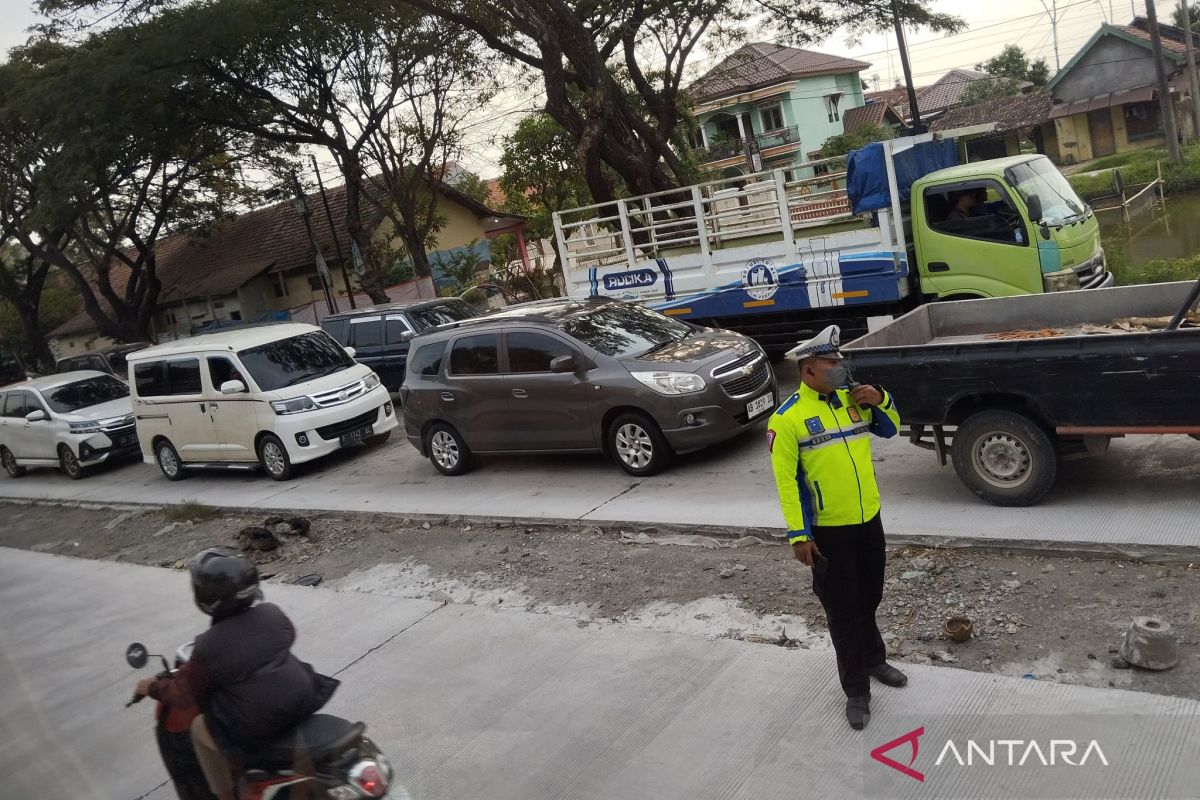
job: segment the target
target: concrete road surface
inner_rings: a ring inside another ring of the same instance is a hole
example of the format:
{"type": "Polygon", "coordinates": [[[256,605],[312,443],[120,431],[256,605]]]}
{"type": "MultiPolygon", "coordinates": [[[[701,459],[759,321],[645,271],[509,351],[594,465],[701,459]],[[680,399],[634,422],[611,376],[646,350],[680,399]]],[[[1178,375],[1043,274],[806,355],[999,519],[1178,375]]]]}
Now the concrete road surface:
{"type": "MultiPolygon", "coordinates": [[[[266,596],[283,606],[299,627],[298,654],[344,682],[327,710],[366,722],[415,800],[673,798],[920,797],[1192,797],[1200,779],[1200,702],[1040,682],[946,668],[909,666],[910,687],[874,689],[873,717],[865,733],[847,727],[831,654],[580,623],[572,619],[270,584],[266,596]],[[1046,763],[1053,739],[1073,743],[1076,766],[1046,763]],[[1000,762],[988,766],[968,757],[970,742],[1000,762]],[[995,741],[1022,741],[1007,760],[995,741]],[[894,766],[869,756],[878,747],[894,766]]],[[[182,572],[0,549],[0,797],[171,798],[153,742],[150,704],[122,708],[137,677],[121,658],[127,643],[138,639],[155,650],[171,650],[202,627],[205,620],[192,606],[182,572]]]]}

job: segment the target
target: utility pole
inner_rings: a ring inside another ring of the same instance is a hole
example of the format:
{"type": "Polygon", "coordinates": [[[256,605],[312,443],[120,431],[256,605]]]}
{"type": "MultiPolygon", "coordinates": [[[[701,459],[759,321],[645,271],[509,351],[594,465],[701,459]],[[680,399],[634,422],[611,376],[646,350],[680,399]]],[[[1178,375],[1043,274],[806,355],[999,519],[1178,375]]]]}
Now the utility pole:
{"type": "MultiPolygon", "coordinates": [[[[318,185],[327,219],[334,242],[335,248],[339,258],[340,267],[351,309],[357,309],[354,297],[354,291],[346,267],[346,257],[342,250],[323,183],[315,155],[309,154],[318,185]]],[[[347,184],[346,191],[350,189],[347,184]]]]}
{"type": "Polygon", "coordinates": [[[913,135],[924,133],[924,128],[921,122],[920,117],[915,87],[913,82],[907,47],[904,36],[901,18],[896,0],[891,1],[894,23],[898,44],[898,48],[905,80],[909,102],[909,109],[911,120],[911,131],[913,135]]]}
{"type": "Polygon", "coordinates": [[[332,283],[328,268],[321,253],[311,225],[310,213],[305,202],[303,190],[294,169],[291,176],[296,196],[294,202],[295,207],[302,219],[314,254],[314,258],[322,285],[329,313],[338,313],[339,309],[332,291],[332,283]]]}
{"type": "Polygon", "coordinates": [[[1061,70],[1057,32],[1058,15],[1057,10],[1057,0],[1052,0],[1048,6],[1045,0],[1040,0],[1046,12],[1050,17],[1051,21],[1052,37],[1056,71],[1061,70]]]}
{"type": "Polygon", "coordinates": [[[1160,105],[1168,152],[1172,160],[1177,163],[1182,162],[1174,114],[1173,104],[1171,100],[1161,39],[1156,13],[1154,0],[1146,0],[1147,20],[1150,32],[1159,92],[1160,105]]]}
{"type": "Polygon", "coordinates": [[[1197,71],[1193,41],[1194,34],[1191,29],[1191,20],[1189,4],[1188,0],[1180,0],[1180,9],[1184,23],[1185,48],[1190,84],[1191,104],[1193,115],[1193,127],[1192,134],[1194,138],[1200,137],[1200,75],[1197,71]]]}

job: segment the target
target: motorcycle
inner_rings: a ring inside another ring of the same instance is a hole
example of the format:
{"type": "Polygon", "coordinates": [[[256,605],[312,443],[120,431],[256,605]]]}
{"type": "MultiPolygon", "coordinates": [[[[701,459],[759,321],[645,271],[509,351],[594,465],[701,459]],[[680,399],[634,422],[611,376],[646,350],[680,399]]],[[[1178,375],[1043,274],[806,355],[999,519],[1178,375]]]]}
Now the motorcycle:
{"type": "MultiPolygon", "coordinates": [[[[238,797],[242,800],[291,800],[298,798],[329,800],[358,800],[390,797],[394,800],[412,800],[404,788],[391,783],[392,769],[387,759],[371,739],[365,736],[365,723],[353,723],[332,715],[316,714],[277,741],[243,759],[238,782],[238,797]]],[[[215,800],[202,773],[191,743],[190,724],[201,713],[198,707],[184,709],[170,708],[159,702],[156,709],[156,737],[161,755],[181,800],[215,800]]],[[[194,643],[188,642],[176,650],[173,669],[163,655],[152,655],[142,643],[130,644],[125,653],[126,662],[135,669],[142,669],[153,657],[160,660],[162,668],[157,677],[167,677],[187,663],[194,643]]],[[[125,704],[127,709],[144,698],[136,694],[125,704]]]]}

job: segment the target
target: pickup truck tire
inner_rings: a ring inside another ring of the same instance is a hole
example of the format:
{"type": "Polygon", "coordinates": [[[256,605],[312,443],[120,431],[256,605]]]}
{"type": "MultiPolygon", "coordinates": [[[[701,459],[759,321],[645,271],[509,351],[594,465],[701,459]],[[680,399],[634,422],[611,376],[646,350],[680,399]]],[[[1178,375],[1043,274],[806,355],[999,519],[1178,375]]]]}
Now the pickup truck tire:
{"type": "Polygon", "coordinates": [[[1057,474],[1059,457],[1054,441],[1044,428],[1031,418],[1016,412],[1001,410],[985,410],[970,416],[955,430],[952,449],[954,467],[961,481],[975,494],[989,503],[999,506],[1031,506],[1041,500],[1054,484],[1057,474]]]}

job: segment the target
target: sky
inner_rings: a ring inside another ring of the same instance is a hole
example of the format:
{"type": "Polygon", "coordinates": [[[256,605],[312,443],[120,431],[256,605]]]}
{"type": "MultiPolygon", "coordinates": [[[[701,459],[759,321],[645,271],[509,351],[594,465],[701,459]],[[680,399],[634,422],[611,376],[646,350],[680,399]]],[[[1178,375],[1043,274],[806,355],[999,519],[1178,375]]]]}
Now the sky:
{"type": "MultiPolygon", "coordinates": [[[[965,18],[969,28],[961,33],[946,37],[924,31],[906,31],[916,85],[930,84],[952,67],[971,67],[999,53],[1006,44],[1016,43],[1033,57],[1045,57],[1053,72],[1056,66],[1050,17],[1046,10],[1052,0],[1006,0],[992,3],[981,0],[934,0],[932,7],[965,18]]],[[[498,174],[499,139],[512,130],[519,118],[540,105],[536,89],[529,91],[505,91],[498,96],[487,113],[470,122],[466,134],[467,151],[462,159],[463,165],[487,178],[498,174]]],[[[1056,0],[1058,15],[1058,59],[1064,65],[1105,20],[1126,25],[1134,15],[1145,14],[1145,0],[1056,0]]],[[[813,51],[856,58],[872,65],[861,74],[873,88],[889,88],[902,76],[893,33],[872,35],[853,45],[842,31],[807,48],[813,51]]],[[[0,0],[0,48],[2,52],[25,41],[27,27],[37,21],[29,0],[0,0]]],[[[696,77],[719,62],[726,53],[698,53],[691,67],[696,77]]],[[[1155,0],[1159,18],[1167,22],[1178,0],[1155,0]]]]}

